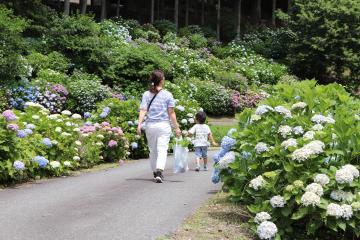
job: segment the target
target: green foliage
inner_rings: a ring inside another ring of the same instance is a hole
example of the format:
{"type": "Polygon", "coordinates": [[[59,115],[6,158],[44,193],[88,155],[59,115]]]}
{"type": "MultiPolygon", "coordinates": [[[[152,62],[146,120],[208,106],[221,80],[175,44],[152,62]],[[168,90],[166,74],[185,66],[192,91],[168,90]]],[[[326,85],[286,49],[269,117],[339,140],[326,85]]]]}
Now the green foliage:
{"type": "Polygon", "coordinates": [[[49,69],[60,72],[64,72],[68,69],[69,65],[69,60],[60,53],[56,52],[52,52],[47,55],[43,55],[43,54],[36,52],[34,52],[27,56],[27,59],[28,63],[33,69],[33,74],[36,74],[41,70],[49,69]]]}
{"type": "Polygon", "coordinates": [[[8,104],[7,93],[5,89],[1,88],[0,93],[0,112],[2,112],[7,109],[8,104]]]}
{"type": "Polygon", "coordinates": [[[301,78],[317,78],[321,83],[338,82],[351,88],[355,88],[359,85],[360,53],[360,6],[358,0],[339,0],[341,1],[330,0],[310,1],[304,0],[295,1],[294,11],[289,22],[289,28],[295,33],[295,39],[290,46],[290,51],[288,58],[292,71],[301,78]]]}
{"type": "Polygon", "coordinates": [[[42,89],[43,89],[48,85],[52,83],[53,84],[58,84],[67,85],[70,78],[64,73],[59,72],[49,69],[42,69],[44,70],[40,70],[37,74],[37,77],[32,81],[32,85],[39,87],[42,89]]]}
{"type": "Polygon", "coordinates": [[[69,98],[67,102],[68,108],[70,110],[79,113],[90,112],[96,108],[96,103],[101,101],[110,96],[110,93],[108,88],[101,84],[101,80],[95,75],[88,74],[79,72],[76,72],[71,78],[67,86],[69,93],[69,98]]]}
{"type": "Polygon", "coordinates": [[[212,115],[225,115],[231,113],[231,101],[230,99],[232,94],[230,90],[217,83],[213,82],[198,81],[194,83],[197,87],[197,91],[194,97],[201,105],[205,112],[212,115]]]}
{"type": "Polygon", "coordinates": [[[239,91],[240,93],[244,93],[248,88],[248,82],[247,78],[238,73],[225,71],[221,71],[215,73],[214,81],[224,86],[224,87],[239,91]]]}
{"type": "Polygon", "coordinates": [[[21,35],[28,23],[24,19],[14,16],[12,11],[0,5],[0,40],[1,44],[0,49],[0,83],[9,83],[9,81],[13,81],[14,79],[25,71],[22,59],[21,54],[24,48],[24,41],[21,35]]]}
{"type": "MultiPolygon", "coordinates": [[[[347,239],[359,237],[360,233],[356,226],[359,222],[359,209],[356,205],[360,198],[358,194],[359,184],[358,166],[360,154],[360,122],[359,112],[360,102],[349,95],[340,85],[332,84],[325,86],[318,85],[313,81],[304,81],[290,84],[280,84],[276,85],[270,97],[262,102],[256,111],[248,109],[241,113],[239,117],[239,129],[235,150],[237,154],[235,161],[222,168],[221,173],[225,186],[230,192],[234,201],[240,201],[248,206],[249,211],[254,215],[263,211],[268,212],[271,216],[271,221],[277,225],[277,238],[324,239],[331,237],[343,237],[347,239]],[[336,205],[339,217],[331,216],[335,213],[331,208],[331,203],[336,205]],[[320,173],[327,175],[324,181],[315,176],[320,173]],[[342,174],[340,170],[348,167],[353,169],[342,174]],[[273,196],[278,196],[279,201],[272,200],[273,196]],[[344,175],[350,178],[342,182],[344,175]],[[344,191],[336,194],[335,189],[344,191]],[[350,207],[351,213],[344,211],[350,207]],[[284,205],[275,205],[284,201],[284,205]],[[337,196],[343,196],[340,200],[337,196]],[[301,125],[302,131],[298,130],[301,125]]],[[[255,220],[251,220],[254,224],[252,229],[256,230],[255,220]]]]}
{"type": "Polygon", "coordinates": [[[215,140],[215,142],[220,143],[221,143],[223,137],[226,136],[230,129],[236,128],[236,126],[226,125],[210,125],[210,128],[213,136],[215,140]]]}
{"type": "Polygon", "coordinates": [[[162,19],[164,20],[156,20],[154,23],[154,27],[160,32],[161,36],[163,36],[167,34],[168,32],[175,33],[177,32],[176,27],[174,23],[168,20],[162,19]]]}
{"type": "Polygon", "coordinates": [[[193,34],[188,37],[190,42],[189,47],[193,49],[205,48],[207,45],[207,40],[203,35],[199,34],[193,34]]]}

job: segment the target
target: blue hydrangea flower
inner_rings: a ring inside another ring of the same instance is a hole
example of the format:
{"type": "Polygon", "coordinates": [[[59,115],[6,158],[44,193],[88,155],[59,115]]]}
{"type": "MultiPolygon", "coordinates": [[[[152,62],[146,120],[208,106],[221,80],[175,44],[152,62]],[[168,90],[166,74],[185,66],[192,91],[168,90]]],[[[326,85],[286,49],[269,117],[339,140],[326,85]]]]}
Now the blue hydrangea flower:
{"type": "Polygon", "coordinates": [[[110,112],[110,108],[109,107],[105,107],[103,110],[103,112],[107,113],[108,115],[110,112]]]}
{"type": "Polygon", "coordinates": [[[26,127],[26,129],[31,129],[32,130],[36,128],[37,127],[33,124],[27,124],[26,127]]]}
{"type": "Polygon", "coordinates": [[[33,134],[33,131],[30,129],[26,129],[24,130],[27,135],[29,135],[33,134]]]}
{"type": "Polygon", "coordinates": [[[37,157],[34,157],[33,161],[37,162],[40,168],[44,168],[48,165],[49,161],[44,157],[40,156],[35,156],[37,157]]]}
{"type": "Polygon", "coordinates": [[[215,168],[212,174],[211,178],[213,183],[216,184],[220,182],[220,170],[216,168],[215,168]]]}
{"type": "Polygon", "coordinates": [[[102,112],[100,115],[101,118],[106,118],[107,117],[109,113],[105,112],[102,112]]]}
{"type": "Polygon", "coordinates": [[[52,143],[50,139],[48,138],[44,138],[42,141],[44,145],[48,147],[52,147],[52,143]]]}
{"type": "Polygon", "coordinates": [[[237,130],[234,128],[232,128],[228,131],[227,136],[232,137],[232,136],[237,130]]]}
{"type": "Polygon", "coordinates": [[[132,121],[128,121],[128,125],[131,126],[135,125],[134,124],[132,121]]]}
{"type": "Polygon", "coordinates": [[[84,115],[84,119],[90,118],[92,116],[90,112],[85,112],[84,115]]]}
{"type": "Polygon", "coordinates": [[[131,144],[131,148],[133,149],[137,149],[138,147],[138,143],[134,142],[132,143],[131,144]]]}
{"type": "Polygon", "coordinates": [[[226,136],[222,139],[221,146],[222,148],[228,151],[230,151],[233,146],[235,145],[236,141],[236,140],[227,136],[226,136]]]}
{"type": "Polygon", "coordinates": [[[249,152],[243,151],[241,154],[244,159],[247,159],[251,157],[251,153],[249,152]]]}
{"type": "Polygon", "coordinates": [[[27,133],[23,130],[18,130],[17,135],[17,137],[21,138],[25,138],[27,135],[27,133]]]}
{"type": "Polygon", "coordinates": [[[13,166],[15,170],[20,171],[24,170],[25,168],[25,164],[22,162],[17,160],[17,161],[14,162],[13,166]]]}

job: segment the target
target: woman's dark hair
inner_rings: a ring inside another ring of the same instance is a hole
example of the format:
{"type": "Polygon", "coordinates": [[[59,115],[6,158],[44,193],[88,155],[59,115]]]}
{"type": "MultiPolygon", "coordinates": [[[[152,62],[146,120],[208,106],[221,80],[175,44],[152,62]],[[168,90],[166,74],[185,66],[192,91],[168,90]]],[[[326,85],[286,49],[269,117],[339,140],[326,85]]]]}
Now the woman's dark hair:
{"type": "Polygon", "coordinates": [[[206,121],[206,113],[202,111],[200,111],[196,113],[195,117],[198,123],[200,124],[204,124],[206,121]]]}
{"type": "Polygon", "coordinates": [[[150,92],[155,93],[157,93],[157,87],[164,78],[165,77],[163,72],[160,70],[154,70],[150,75],[150,92]]]}

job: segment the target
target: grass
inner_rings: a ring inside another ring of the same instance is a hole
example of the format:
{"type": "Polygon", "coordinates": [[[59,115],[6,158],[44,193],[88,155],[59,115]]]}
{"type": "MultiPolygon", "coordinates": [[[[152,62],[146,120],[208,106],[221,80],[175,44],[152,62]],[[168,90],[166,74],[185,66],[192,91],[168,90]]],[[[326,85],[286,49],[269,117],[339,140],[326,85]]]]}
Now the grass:
{"type": "Polygon", "coordinates": [[[221,143],[221,139],[225,136],[226,136],[228,131],[232,128],[236,128],[236,126],[234,125],[210,125],[210,128],[214,138],[217,143],[219,144],[221,143]]]}
{"type": "Polygon", "coordinates": [[[250,240],[255,239],[249,230],[249,226],[247,223],[248,219],[248,215],[243,206],[229,202],[227,199],[228,195],[225,193],[218,193],[210,200],[199,209],[192,216],[185,220],[183,224],[174,234],[158,238],[157,240],[217,240],[221,239],[236,240],[250,240]]]}

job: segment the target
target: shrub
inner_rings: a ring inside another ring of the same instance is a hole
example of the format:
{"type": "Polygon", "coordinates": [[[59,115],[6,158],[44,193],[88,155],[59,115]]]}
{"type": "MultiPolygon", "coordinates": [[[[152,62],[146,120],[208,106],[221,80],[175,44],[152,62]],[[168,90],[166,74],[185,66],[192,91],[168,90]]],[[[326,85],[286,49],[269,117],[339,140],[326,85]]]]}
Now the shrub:
{"type": "Polygon", "coordinates": [[[197,92],[196,92],[194,97],[201,105],[205,112],[209,114],[216,115],[224,115],[232,113],[231,103],[230,99],[231,95],[231,91],[230,91],[221,85],[213,82],[199,81],[195,83],[197,88],[197,92]]]}
{"type": "Polygon", "coordinates": [[[295,2],[294,13],[290,16],[289,27],[295,34],[295,38],[290,46],[290,52],[287,58],[294,73],[301,78],[316,78],[322,83],[338,82],[351,88],[356,88],[359,81],[360,57],[359,53],[360,45],[360,32],[355,29],[359,29],[360,7],[357,0],[325,1],[312,1],[300,0],[295,2]]]}
{"type": "Polygon", "coordinates": [[[176,27],[174,23],[168,20],[162,19],[164,20],[156,20],[154,23],[154,27],[160,32],[161,36],[163,36],[167,34],[168,32],[175,33],[177,32],[176,27]]]}
{"type": "Polygon", "coordinates": [[[6,90],[2,88],[1,87],[0,94],[0,112],[2,112],[6,110],[8,106],[8,101],[7,96],[8,98],[7,94],[8,95],[6,90]]]}
{"type": "Polygon", "coordinates": [[[1,31],[0,40],[1,44],[0,53],[0,83],[9,83],[9,81],[14,81],[15,77],[26,71],[24,70],[21,58],[21,54],[24,48],[24,41],[21,36],[21,34],[24,30],[27,25],[27,23],[24,19],[14,16],[12,11],[0,5],[0,33],[1,31]]]}
{"type": "Polygon", "coordinates": [[[274,234],[267,238],[273,238],[325,239],[332,237],[344,237],[348,239],[359,237],[360,233],[358,229],[359,214],[358,209],[360,199],[358,195],[359,181],[358,163],[360,155],[359,134],[360,124],[358,112],[360,102],[352,97],[339,85],[316,86],[315,81],[306,81],[290,84],[278,84],[271,96],[266,100],[255,110],[248,109],[241,113],[239,119],[239,130],[235,150],[237,154],[236,158],[226,159],[226,163],[221,164],[221,175],[226,187],[230,191],[233,200],[240,201],[246,205],[255,218],[252,218],[252,229],[257,232],[260,238],[264,239],[263,232],[264,225],[271,225],[274,234]],[[262,221],[271,221],[277,225],[267,222],[262,225],[262,221]]]}
{"type": "Polygon", "coordinates": [[[207,45],[207,40],[203,35],[199,34],[193,34],[188,37],[188,38],[190,42],[189,47],[193,49],[205,48],[207,45]]]}
{"type": "Polygon", "coordinates": [[[69,60],[60,53],[56,52],[52,52],[47,55],[43,55],[43,54],[36,52],[34,52],[27,56],[28,65],[29,63],[33,70],[33,73],[37,74],[39,71],[48,69],[64,73],[68,68],[69,66],[69,60]]]}
{"type": "Polygon", "coordinates": [[[247,78],[238,73],[225,71],[220,71],[222,72],[216,72],[215,74],[214,81],[224,86],[224,87],[239,91],[240,93],[244,93],[247,90],[248,86],[248,82],[247,78]]]}
{"type": "Polygon", "coordinates": [[[101,101],[110,96],[110,93],[107,87],[103,86],[100,79],[94,75],[77,72],[71,78],[71,82],[67,86],[69,93],[69,98],[67,102],[68,109],[75,112],[80,113],[89,112],[93,111],[96,107],[96,103],[101,101]]]}
{"type": "Polygon", "coordinates": [[[32,85],[39,87],[41,89],[45,89],[48,84],[61,84],[65,85],[69,83],[69,76],[64,73],[63,73],[49,69],[42,69],[44,70],[40,70],[37,74],[37,77],[32,81],[32,85]]]}

